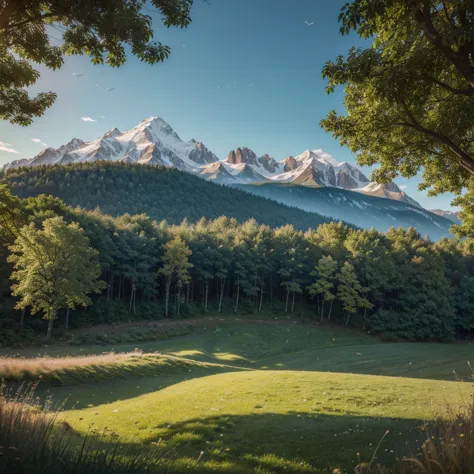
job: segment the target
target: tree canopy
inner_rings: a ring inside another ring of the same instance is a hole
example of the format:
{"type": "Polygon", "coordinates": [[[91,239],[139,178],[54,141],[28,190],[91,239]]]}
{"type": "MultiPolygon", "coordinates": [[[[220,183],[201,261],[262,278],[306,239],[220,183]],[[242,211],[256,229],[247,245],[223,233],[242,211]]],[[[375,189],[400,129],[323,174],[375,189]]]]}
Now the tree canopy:
{"type": "Polygon", "coordinates": [[[56,99],[55,92],[42,92],[31,98],[25,88],[34,84],[41,74],[33,66],[37,63],[55,71],[63,65],[65,55],[88,55],[94,64],[106,64],[113,67],[119,67],[125,63],[128,51],[142,61],[152,64],[165,60],[170,55],[170,48],[154,39],[152,13],[161,14],[165,27],[187,27],[191,21],[190,14],[193,0],[150,0],[151,9],[147,6],[147,2],[139,0],[4,0],[0,5],[0,118],[21,125],[29,125],[35,117],[41,116],[56,99]]]}
{"type": "Polygon", "coordinates": [[[97,162],[60,166],[23,167],[0,172],[0,184],[6,184],[17,197],[27,197],[45,194],[56,196],[72,206],[78,206],[92,210],[98,207],[106,214],[117,216],[127,213],[132,214],[144,213],[158,221],[165,218],[169,223],[178,224],[185,218],[195,223],[202,217],[213,219],[223,215],[245,221],[253,217],[259,222],[267,224],[273,227],[291,224],[300,229],[315,227],[324,222],[330,222],[331,218],[278,203],[273,200],[255,196],[247,192],[209,182],[189,173],[166,167],[108,162],[97,162]]]}
{"type": "Polygon", "coordinates": [[[20,221],[17,243],[10,250],[10,264],[0,255],[0,276],[4,278],[12,274],[14,279],[13,294],[4,283],[0,285],[0,343],[6,344],[20,333],[16,329],[24,320],[25,331],[46,329],[40,320],[31,315],[32,310],[64,317],[59,308],[87,304],[87,311],[79,308],[71,312],[71,326],[75,327],[140,319],[156,320],[165,317],[185,317],[214,311],[247,314],[252,312],[280,310],[351,326],[371,331],[392,339],[433,339],[450,340],[471,335],[474,331],[473,305],[474,251],[470,239],[443,239],[434,243],[420,236],[415,229],[392,229],[385,234],[372,230],[352,229],[342,223],[329,223],[303,232],[290,225],[273,229],[252,219],[240,223],[234,218],[222,216],[213,220],[202,218],[193,223],[187,219],[176,225],[163,221],[157,222],[144,214],[112,216],[93,211],[69,207],[57,198],[43,196],[15,200],[20,221]],[[107,282],[98,296],[84,289],[92,277],[107,282]],[[50,275],[63,276],[66,268],[74,268],[85,278],[76,285],[75,274],[55,283],[50,275]],[[71,285],[84,291],[73,299],[69,289],[71,285]],[[17,303],[27,311],[17,315],[12,308],[17,303]],[[84,262],[89,262],[87,271],[82,272],[84,262]],[[45,291],[49,299],[38,300],[45,291]]]}
{"type": "Polygon", "coordinates": [[[328,80],[327,93],[333,92],[337,86],[345,86],[345,103],[347,115],[340,115],[333,111],[320,124],[357,154],[361,165],[381,165],[373,174],[378,182],[389,182],[399,174],[410,179],[423,169],[422,189],[430,189],[430,195],[446,192],[461,193],[474,173],[474,4],[464,0],[355,0],[345,5],[340,15],[341,34],[348,34],[354,29],[360,37],[371,42],[368,48],[352,48],[346,57],[341,56],[325,64],[322,75],[328,80]]]}
{"type": "Polygon", "coordinates": [[[12,287],[13,295],[20,297],[16,308],[23,308],[30,307],[33,314],[37,312],[43,312],[45,319],[49,319],[47,339],[51,337],[52,324],[60,308],[74,308],[78,305],[85,306],[92,304],[89,294],[100,292],[104,287],[104,282],[99,280],[101,269],[97,259],[98,251],[90,247],[88,239],[83,235],[83,231],[76,223],[66,224],[61,216],[47,219],[43,223],[43,229],[37,229],[34,223],[21,229],[15,242],[11,247],[11,254],[8,260],[15,266],[11,278],[16,282],[12,287]]]}

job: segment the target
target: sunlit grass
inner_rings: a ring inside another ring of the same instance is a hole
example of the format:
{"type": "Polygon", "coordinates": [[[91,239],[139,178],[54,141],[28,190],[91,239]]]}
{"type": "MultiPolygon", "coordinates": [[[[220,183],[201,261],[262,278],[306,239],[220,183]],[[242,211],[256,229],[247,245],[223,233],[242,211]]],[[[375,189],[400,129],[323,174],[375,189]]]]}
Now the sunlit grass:
{"type": "Polygon", "coordinates": [[[174,450],[177,458],[186,457],[197,458],[203,450],[207,459],[234,464],[236,472],[246,472],[254,465],[271,469],[271,462],[279,464],[282,470],[287,463],[289,472],[312,472],[320,466],[351,467],[357,463],[357,453],[366,459],[370,456],[376,443],[387,429],[391,432],[384,442],[380,458],[391,464],[418,438],[418,427],[424,421],[447,415],[446,406],[458,407],[469,403],[472,390],[470,384],[441,381],[297,371],[252,371],[227,373],[190,380],[170,386],[161,391],[123,401],[68,413],[68,420],[84,433],[91,423],[102,425],[127,437],[133,438],[146,445],[160,441],[160,446],[174,450]]]}
{"type": "Polygon", "coordinates": [[[7,359],[8,380],[35,378],[40,374],[48,384],[57,400],[69,396],[67,404],[69,423],[83,435],[91,427],[107,427],[107,433],[119,436],[131,446],[163,448],[168,455],[157,460],[158,472],[303,473],[343,467],[351,473],[360,460],[370,459],[378,442],[387,431],[376,460],[392,466],[404,455],[410,455],[420,437],[419,426],[446,414],[447,406],[455,409],[469,403],[472,390],[472,380],[467,361],[474,358],[474,346],[468,344],[385,343],[362,333],[338,328],[322,328],[293,321],[276,322],[220,321],[198,326],[191,334],[136,344],[113,344],[104,355],[97,346],[43,348],[49,356],[33,357],[33,350],[20,351],[19,358],[7,359]]]}

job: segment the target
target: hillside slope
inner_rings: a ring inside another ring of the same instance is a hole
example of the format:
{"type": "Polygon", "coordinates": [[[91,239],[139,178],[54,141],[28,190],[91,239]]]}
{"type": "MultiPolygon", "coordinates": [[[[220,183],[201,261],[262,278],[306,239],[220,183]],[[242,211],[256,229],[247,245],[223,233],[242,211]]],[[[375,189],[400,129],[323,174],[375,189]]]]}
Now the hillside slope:
{"type": "Polygon", "coordinates": [[[213,219],[223,215],[242,221],[254,218],[260,223],[276,226],[292,224],[299,229],[315,228],[322,223],[333,220],[314,213],[294,208],[238,190],[208,182],[191,174],[171,168],[114,163],[94,162],[74,165],[25,167],[5,171],[0,177],[0,182],[11,187],[13,193],[23,198],[47,194],[59,197],[71,206],[78,206],[88,209],[99,207],[105,213],[115,216],[127,213],[134,214],[145,213],[156,220],[166,219],[169,223],[176,224],[187,218],[192,221],[196,221],[202,217],[213,219]]]}
{"type": "Polygon", "coordinates": [[[450,220],[421,208],[405,202],[384,199],[334,188],[318,188],[291,184],[265,183],[264,184],[234,185],[235,188],[247,191],[259,196],[270,198],[289,206],[294,206],[309,212],[315,212],[354,224],[363,228],[373,227],[382,232],[386,231],[391,227],[415,227],[423,235],[429,235],[432,239],[437,240],[445,236],[450,236],[449,230],[452,224],[450,220]]]}

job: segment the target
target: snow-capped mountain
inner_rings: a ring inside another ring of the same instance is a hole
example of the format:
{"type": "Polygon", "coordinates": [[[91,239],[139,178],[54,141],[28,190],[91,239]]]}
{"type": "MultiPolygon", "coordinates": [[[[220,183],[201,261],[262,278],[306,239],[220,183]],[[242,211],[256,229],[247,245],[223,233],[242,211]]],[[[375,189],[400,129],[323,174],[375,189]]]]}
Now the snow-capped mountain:
{"type": "MultiPolygon", "coordinates": [[[[330,155],[320,150],[308,150],[295,157],[291,156],[278,162],[268,155],[258,156],[251,150],[247,148],[238,148],[230,152],[222,170],[229,171],[233,178],[229,178],[224,172],[215,176],[216,181],[226,184],[249,183],[248,179],[240,179],[242,170],[246,170],[246,177],[250,174],[248,167],[252,168],[257,175],[252,181],[263,182],[289,183],[320,187],[332,187],[359,192],[366,195],[390,199],[405,202],[420,207],[418,203],[401,190],[395,183],[383,184],[372,182],[356,167],[346,162],[341,163],[337,161],[330,155]]],[[[208,170],[202,170],[201,175],[208,175],[208,170]]]]}
{"type": "Polygon", "coordinates": [[[34,158],[14,161],[5,167],[33,166],[77,163],[103,160],[169,166],[198,175],[208,180],[228,185],[239,184],[248,184],[260,182],[289,183],[317,187],[332,187],[359,192],[367,195],[405,202],[419,207],[418,203],[401,191],[395,183],[384,185],[372,182],[356,167],[346,162],[340,163],[321,150],[308,150],[295,157],[291,156],[278,162],[267,154],[258,157],[250,148],[238,148],[230,152],[226,160],[221,161],[202,143],[195,140],[184,142],[178,135],[162,118],[150,117],[126,132],[122,132],[115,128],[94,141],[86,142],[76,138],[57,149],[47,148],[34,158]]]}
{"type": "Polygon", "coordinates": [[[143,121],[135,127],[123,133],[116,129],[111,130],[96,140],[89,142],[85,142],[79,139],[74,139],[66,145],[57,149],[47,148],[31,160],[20,160],[12,163],[7,167],[64,164],[99,161],[121,161],[133,163],[162,165],[175,167],[190,172],[197,172],[200,167],[219,159],[201,143],[194,140],[183,142],[173,129],[163,120],[157,117],[152,117],[143,121]]]}

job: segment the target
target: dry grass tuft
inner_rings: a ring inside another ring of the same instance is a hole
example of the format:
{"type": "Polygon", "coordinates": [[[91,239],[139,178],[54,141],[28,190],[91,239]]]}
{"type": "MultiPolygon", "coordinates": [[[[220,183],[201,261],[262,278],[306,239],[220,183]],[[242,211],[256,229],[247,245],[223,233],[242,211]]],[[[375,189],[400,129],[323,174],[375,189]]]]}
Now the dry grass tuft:
{"type": "Polygon", "coordinates": [[[71,426],[61,419],[61,406],[54,406],[49,399],[44,405],[35,396],[35,383],[20,388],[12,394],[3,385],[0,389],[0,472],[11,474],[76,474],[80,473],[95,474],[127,474],[149,472],[149,467],[162,457],[158,451],[139,447],[134,449],[121,444],[119,440],[105,445],[101,440],[100,433],[90,433],[85,437],[79,439],[71,426]]]}
{"type": "Polygon", "coordinates": [[[463,411],[456,413],[452,413],[449,420],[442,419],[420,427],[421,440],[411,456],[403,457],[395,468],[387,468],[372,462],[376,457],[377,449],[371,462],[358,465],[355,470],[356,474],[417,474],[421,473],[428,474],[474,474],[474,398],[470,405],[463,411]]]}
{"type": "Polygon", "coordinates": [[[137,349],[133,351],[124,353],[118,353],[110,352],[101,354],[80,356],[64,357],[40,357],[34,358],[12,357],[0,357],[0,378],[8,380],[21,380],[25,375],[32,378],[37,378],[44,375],[62,370],[103,365],[111,365],[128,361],[132,358],[139,358],[143,356],[143,352],[137,349]]]}

